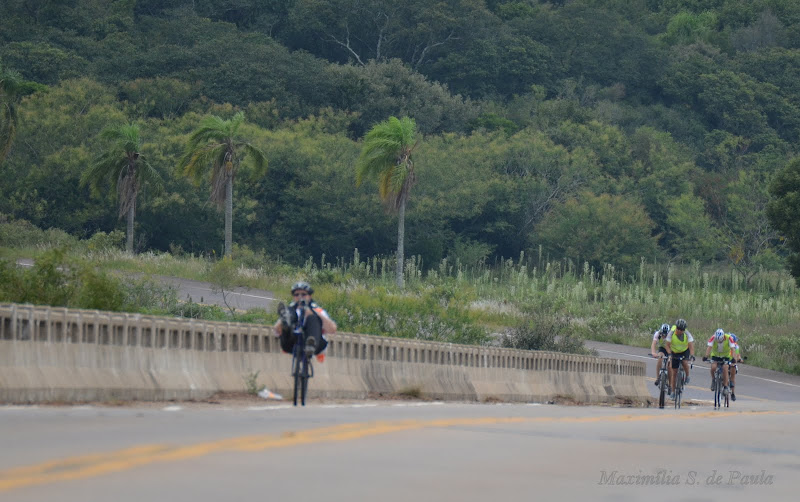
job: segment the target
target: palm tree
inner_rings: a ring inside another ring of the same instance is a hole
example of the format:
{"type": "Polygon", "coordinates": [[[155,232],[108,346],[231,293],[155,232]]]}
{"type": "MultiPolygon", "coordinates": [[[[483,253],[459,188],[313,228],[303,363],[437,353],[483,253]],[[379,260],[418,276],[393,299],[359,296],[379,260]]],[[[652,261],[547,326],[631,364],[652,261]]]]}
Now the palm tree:
{"type": "Polygon", "coordinates": [[[101,184],[108,182],[117,193],[119,200],[119,217],[127,216],[127,236],[126,249],[127,253],[133,253],[134,218],[136,201],[139,191],[145,183],[152,185],[157,191],[163,187],[163,182],[159,174],[155,170],[143,157],[140,152],[141,144],[138,124],[129,124],[105,129],[101,134],[101,138],[113,142],[81,176],[81,185],[90,185],[93,191],[99,192],[101,184]]]}
{"type": "Polygon", "coordinates": [[[418,143],[415,139],[416,125],[413,119],[406,117],[400,119],[392,117],[374,126],[366,135],[360,156],[356,164],[356,185],[359,186],[365,177],[378,178],[380,197],[390,211],[396,211],[398,215],[398,234],[396,276],[397,285],[402,288],[404,283],[403,269],[404,261],[404,230],[405,210],[411,189],[416,182],[416,176],[411,156],[418,143]]]}
{"type": "Polygon", "coordinates": [[[0,63],[0,164],[4,161],[9,152],[13,143],[17,128],[17,115],[16,106],[23,94],[24,86],[24,82],[20,74],[13,70],[5,68],[0,63]]]}
{"type": "Polygon", "coordinates": [[[244,112],[238,112],[231,120],[224,120],[216,116],[209,116],[202,120],[198,128],[191,135],[184,154],[179,163],[179,168],[183,169],[185,175],[192,177],[198,182],[204,178],[209,167],[211,171],[211,201],[225,208],[225,256],[230,256],[232,247],[232,217],[233,181],[243,157],[250,160],[255,174],[262,174],[266,168],[266,156],[262,151],[249,143],[238,138],[238,129],[244,121],[244,112]]]}

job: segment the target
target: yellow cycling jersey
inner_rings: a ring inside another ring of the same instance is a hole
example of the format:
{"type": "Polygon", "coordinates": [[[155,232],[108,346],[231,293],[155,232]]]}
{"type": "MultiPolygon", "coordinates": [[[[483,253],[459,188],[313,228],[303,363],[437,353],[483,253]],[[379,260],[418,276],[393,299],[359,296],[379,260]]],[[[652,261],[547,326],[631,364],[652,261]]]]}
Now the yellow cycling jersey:
{"type": "Polygon", "coordinates": [[[670,340],[671,346],[671,351],[674,353],[680,353],[684,352],[689,349],[690,336],[688,332],[683,332],[683,340],[679,339],[674,326],[673,327],[669,336],[672,339],[670,340]]]}
{"type": "Polygon", "coordinates": [[[712,347],[710,355],[714,357],[732,358],[731,344],[732,342],[729,334],[726,333],[722,342],[718,342],[714,340],[708,344],[712,347]]]}

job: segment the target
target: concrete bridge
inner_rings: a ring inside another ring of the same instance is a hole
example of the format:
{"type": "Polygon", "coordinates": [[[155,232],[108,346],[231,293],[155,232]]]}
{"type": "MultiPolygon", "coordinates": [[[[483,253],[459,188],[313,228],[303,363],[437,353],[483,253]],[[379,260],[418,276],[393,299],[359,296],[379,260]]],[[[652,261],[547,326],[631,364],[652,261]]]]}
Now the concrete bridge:
{"type": "MultiPolygon", "coordinates": [[[[281,350],[270,326],[227,322],[211,322],[135,314],[0,303],[0,402],[13,403],[137,400],[204,399],[219,391],[245,391],[246,379],[258,373],[257,383],[280,393],[289,394],[292,388],[290,373],[291,358],[281,350]]],[[[343,333],[332,335],[325,363],[314,365],[315,375],[309,386],[309,397],[362,398],[377,394],[418,393],[425,397],[444,400],[542,402],[559,397],[594,403],[628,400],[639,402],[649,399],[644,362],[557,353],[471,346],[343,333]]]]}

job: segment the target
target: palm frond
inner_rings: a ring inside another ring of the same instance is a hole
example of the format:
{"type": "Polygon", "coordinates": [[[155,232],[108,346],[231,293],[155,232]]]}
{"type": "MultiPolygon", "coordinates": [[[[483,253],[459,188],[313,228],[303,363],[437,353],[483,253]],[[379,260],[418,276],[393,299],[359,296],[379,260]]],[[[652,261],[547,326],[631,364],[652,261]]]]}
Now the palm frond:
{"type": "Polygon", "coordinates": [[[374,126],[365,136],[362,150],[356,164],[356,186],[360,185],[366,177],[378,178],[379,196],[390,208],[397,209],[402,201],[406,200],[415,181],[414,169],[411,154],[416,146],[415,139],[415,121],[407,117],[400,119],[392,117],[374,126]]]}
{"type": "Polygon", "coordinates": [[[144,158],[140,156],[137,163],[137,174],[140,186],[146,185],[156,193],[160,193],[164,187],[164,183],[163,179],[156,169],[148,162],[144,158]]]}
{"type": "Polygon", "coordinates": [[[191,150],[187,149],[179,165],[183,166],[183,171],[185,175],[193,178],[196,182],[200,181],[209,169],[216,170],[214,164],[215,160],[225,153],[227,146],[223,143],[216,143],[197,147],[191,150]]]}
{"type": "Polygon", "coordinates": [[[267,166],[267,157],[263,151],[249,143],[242,143],[241,146],[246,155],[244,159],[248,161],[252,168],[251,177],[255,178],[261,176],[266,172],[267,166]]]}

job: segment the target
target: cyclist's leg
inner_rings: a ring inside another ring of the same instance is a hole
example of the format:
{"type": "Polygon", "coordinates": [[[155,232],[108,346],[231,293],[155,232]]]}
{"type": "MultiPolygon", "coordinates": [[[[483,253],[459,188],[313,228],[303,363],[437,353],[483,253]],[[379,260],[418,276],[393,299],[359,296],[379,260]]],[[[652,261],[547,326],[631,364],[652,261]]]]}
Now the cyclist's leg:
{"type": "Polygon", "coordinates": [[[291,353],[293,349],[297,339],[296,335],[290,330],[283,330],[279,338],[281,348],[284,352],[291,353]]]}
{"type": "Polygon", "coordinates": [[[682,361],[685,374],[685,383],[688,384],[690,379],[690,366],[688,357],[688,353],[682,361]]]}
{"type": "Polygon", "coordinates": [[[658,359],[657,357],[656,378],[656,385],[660,384],[660,377],[662,366],[665,362],[664,363],[665,359],[668,355],[664,347],[660,347],[657,353],[658,359]]]}
{"type": "Polygon", "coordinates": [[[714,391],[715,389],[715,376],[717,368],[717,362],[712,359],[711,368],[711,379],[712,377],[711,390],[714,391]]]}
{"type": "Polygon", "coordinates": [[[723,361],[719,364],[723,364],[723,383],[724,387],[728,387],[729,385],[729,372],[730,366],[731,365],[727,364],[727,359],[723,359],[723,361]]]}
{"type": "Polygon", "coordinates": [[[670,389],[674,392],[676,385],[676,378],[677,372],[680,362],[680,354],[673,353],[670,366],[670,389]]]}
{"type": "Polygon", "coordinates": [[[327,342],[322,335],[322,321],[317,315],[309,315],[306,319],[304,328],[306,336],[309,338],[313,338],[315,342],[315,354],[319,354],[325,350],[327,346],[327,342]]]}

